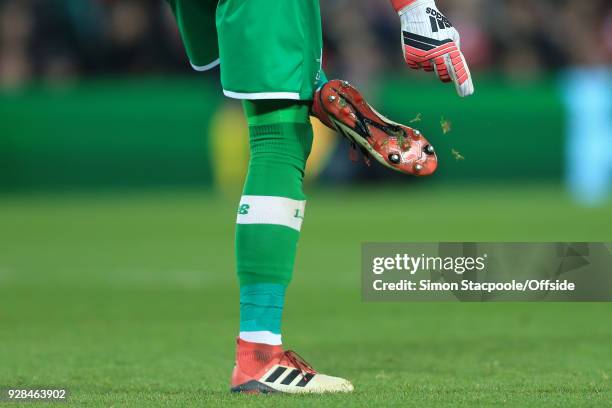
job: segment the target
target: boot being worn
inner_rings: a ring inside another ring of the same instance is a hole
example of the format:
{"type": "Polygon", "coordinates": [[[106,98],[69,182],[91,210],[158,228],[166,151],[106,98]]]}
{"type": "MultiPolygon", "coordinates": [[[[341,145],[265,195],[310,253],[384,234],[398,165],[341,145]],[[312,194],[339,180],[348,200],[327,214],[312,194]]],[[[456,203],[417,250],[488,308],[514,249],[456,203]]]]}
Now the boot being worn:
{"type": "Polygon", "coordinates": [[[437,157],[434,149],[418,130],[393,122],[378,113],[367,103],[359,92],[346,81],[332,80],[320,88],[315,94],[311,113],[329,127],[336,130],[347,138],[354,148],[358,147],[367,157],[371,157],[385,166],[402,173],[419,176],[427,176],[433,174],[437,168],[437,157]]]}
{"type": "Polygon", "coordinates": [[[353,385],[347,380],[318,373],[309,364],[293,351],[284,351],[282,347],[250,342],[238,339],[237,343],[236,362],[232,375],[231,392],[266,393],[280,392],[285,393],[322,393],[349,392],[353,391],[353,385]]]}

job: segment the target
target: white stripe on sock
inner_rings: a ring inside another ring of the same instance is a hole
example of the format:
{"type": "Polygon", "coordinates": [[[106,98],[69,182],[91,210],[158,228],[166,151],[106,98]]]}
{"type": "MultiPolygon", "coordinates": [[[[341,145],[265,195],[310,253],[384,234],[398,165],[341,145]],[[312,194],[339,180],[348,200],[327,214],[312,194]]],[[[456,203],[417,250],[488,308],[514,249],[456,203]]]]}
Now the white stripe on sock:
{"type": "Polygon", "coordinates": [[[231,91],[223,90],[224,95],[231,98],[235,99],[248,100],[267,100],[272,99],[295,100],[300,100],[300,94],[293,92],[271,92],[249,93],[240,93],[231,91]]]}
{"type": "Polygon", "coordinates": [[[264,344],[273,345],[281,345],[282,343],[280,334],[276,334],[269,331],[248,331],[244,332],[242,330],[239,334],[239,338],[245,341],[264,344]]]}
{"type": "Polygon", "coordinates": [[[282,197],[262,196],[251,196],[245,195],[241,199],[238,211],[237,224],[268,224],[285,226],[300,231],[303,220],[306,201],[300,201],[282,197]]]}

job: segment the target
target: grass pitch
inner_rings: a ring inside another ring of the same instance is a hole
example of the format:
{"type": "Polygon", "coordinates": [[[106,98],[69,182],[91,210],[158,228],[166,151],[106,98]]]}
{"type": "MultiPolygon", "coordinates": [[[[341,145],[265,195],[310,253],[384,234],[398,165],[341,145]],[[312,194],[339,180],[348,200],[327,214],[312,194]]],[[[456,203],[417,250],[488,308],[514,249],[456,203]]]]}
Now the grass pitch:
{"type": "Polygon", "coordinates": [[[237,284],[233,272],[233,225],[236,201],[195,193],[162,193],[1,197],[0,202],[0,387],[58,386],[71,389],[70,406],[344,406],[589,406],[611,406],[612,361],[612,304],[488,304],[430,303],[369,304],[360,302],[359,244],[363,241],[485,240],[504,241],[612,241],[612,207],[595,210],[577,209],[557,188],[516,188],[512,186],[493,190],[473,187],[429,190],[419,187],[311,193],[293,285],[289,289],[284,326],[284,341],[323,372],[351,378],[357,390],[353,395],[307,396],[260,396],[232,395],[228,392],[238,318],[237,284]]]}

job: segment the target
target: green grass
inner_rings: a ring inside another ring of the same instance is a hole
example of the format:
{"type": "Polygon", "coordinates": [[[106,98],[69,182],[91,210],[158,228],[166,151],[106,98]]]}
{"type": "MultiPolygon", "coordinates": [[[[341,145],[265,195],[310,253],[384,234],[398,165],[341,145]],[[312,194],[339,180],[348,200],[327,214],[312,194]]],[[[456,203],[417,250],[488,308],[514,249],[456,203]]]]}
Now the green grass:
{"type": "Polygon", "coordinates": [[[363,304],[360,297],[359,253],[361,241],[489,240],[500,241],[612,241],[612,207],[580,210],[555,188],[535,187],[486,189],[468,186],[432,190],[397,187],[393,189],[322,191],[311,194],[294,279],[289,291],[284,326],[284,341],[322,371],[351,378],[357,388],[355,394],[307,397],[230,395],[228,389],[238,317],[237,290],[233,269],[233,235],[235,200],[191,193],[92,194],[4,196],[0,198],[0,386],[57,386],[70,388],[72,406],[346,406],[611,406],[612,361],[612,304],[582,303],[502,304],[420,303],[363,304]]]}

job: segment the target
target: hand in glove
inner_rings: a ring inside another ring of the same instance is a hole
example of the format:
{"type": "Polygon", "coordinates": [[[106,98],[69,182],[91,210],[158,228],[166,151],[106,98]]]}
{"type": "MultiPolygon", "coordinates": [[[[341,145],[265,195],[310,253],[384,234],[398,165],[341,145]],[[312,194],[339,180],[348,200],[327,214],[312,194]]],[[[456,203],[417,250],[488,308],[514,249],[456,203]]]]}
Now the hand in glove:
{"type": "Polygon", "coordinates": [[[434,0],[391,0],[394,7],[400,16],[402,31],[402,39],[405,61],[413,69],[422,69],[429,72],[435,71],[442,82],[454,82],[458,93],[462,98],[474,94],[474,87],[469,69],[464,56],[460,49],[460,36],[449,20],[437,9],[434,0]]]}

